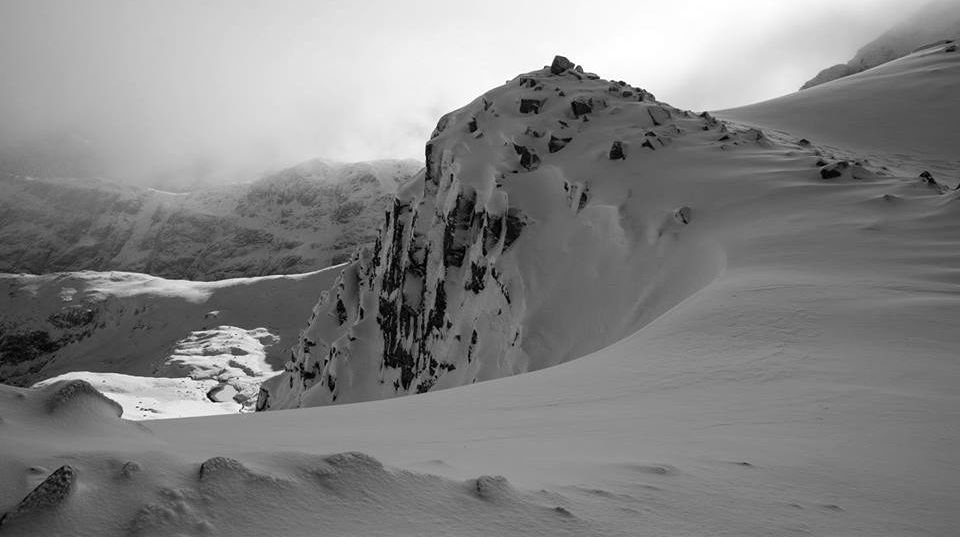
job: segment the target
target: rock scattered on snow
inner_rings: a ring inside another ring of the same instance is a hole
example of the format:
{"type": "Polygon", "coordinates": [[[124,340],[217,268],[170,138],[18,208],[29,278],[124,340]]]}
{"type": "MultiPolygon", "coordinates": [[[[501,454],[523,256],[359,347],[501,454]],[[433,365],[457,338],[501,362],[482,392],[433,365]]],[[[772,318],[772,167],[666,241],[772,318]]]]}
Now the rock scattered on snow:
{"type": "Polygon", "coordinates": [[[821,168],[820,173],[821,178],[825,180],[842,177],[849,168],[850,167],[850,163],[846,161],[840,161],[833,164],[827,165],[821,168]]]}
{"type": "Polygon", "coordinates": [[[611,148],[609,152],[609,160],[625,160],[626,156],[624,150],[624,146],[622,141],[617,140],[613,142],[611,148]]]}
{"type": "Polygon", "coordinates": [[[121,477],[126,478],[130,478],[134,475],[142,471],[142,468],[140,464],[134,461],[127,461],[121,468],[120,473],[121,477]]]}
{"type": "Polygon", "coordinates": [[[592,112],[593,110],[593,103],[591,99],[584,97],[579,97],[571,101],[571,108],[574,116],[578,118],[592,112]]]}
{"type": "Polygon", "coordinates": [[[540,99],[521,99],[519,109],[521,113],[526,114],[532,113],[537,114],[540,110],[544,102],[540,99]]]}

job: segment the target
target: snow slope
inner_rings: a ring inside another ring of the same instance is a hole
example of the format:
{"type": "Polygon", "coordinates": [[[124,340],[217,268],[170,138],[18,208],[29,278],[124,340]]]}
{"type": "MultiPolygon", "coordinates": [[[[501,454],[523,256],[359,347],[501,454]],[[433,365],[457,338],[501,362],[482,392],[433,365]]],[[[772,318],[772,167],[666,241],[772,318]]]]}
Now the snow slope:
{"type": "Polygon", "coordinates": [[[70,179],[40,179],[0,173],[0,271],[39,273],[84,270],[124,270],[174,278],[205,280],[305,272],[345,261],[357,245],[372,242],[384,210],[399,184],[414,174],[422,165],[406,160],[342,163],[317,159],[265,177],[253,183],[226,185],[178,194],[96,180],[70,179]]]}
{"type": "MultiPolygon", "coordinates": [[[[799,143],[801,137],[717,123],[706,130],[686,129],[666,147],[619,163],[640,167],[655,159],[657,174],[637,176],[633,198],[659,199],[682,195],[693,216],[674,239],[681,244],[695,234],[718,245],[726,261],[710,280],[689,288],[669,279],[672,287],[687,291],[672,307],[619,340],[578,359],[522,375],[385,401],[230,416],[149,422],[139,427],[117,418],[117,408],[81,386],[51,386],[39,391],[0,386],[0,508],[10,513],[0,530],[10,535],[316,535],[779,535],[948,536],[960,526],[960,404],[957,324],[960,320],[958,194],[918,178],[912,154],[900,167],[851,163],[832,177],[834,148],[799,143]]],[[[918,82],[912,68],[925,57],[913,56],[890,66],[903,70],[874,80],[871,91],[918,82]]],[[[957,118],[935,100],[908,103],[942,110],[945,123],[906,122],[901,130],[954,132],[957,118]]],[[[604,285],[596,278],[580,282],[584,290],[604,285]]],[[[955,62],[939,67],[960,78],[955,62]]],[[[610,125],[616,116],[598,116],[592,120],[610,125]]],[[[856,154],[837,138],[838,151],[856,154]]]]}
{"type": "Polygon", "coordinates": [[[877,164],[906,171],[928,170],[950,187],[960,184],[960,131],[954,123],[960,115],[960,79],[955,75],[960,66],[960,51],[948,52],[949,47],[940,44],[863,72],[796,93],[741,108],[715,112],[718,116],[785,132],[805,138],[834,152],[845,150],[877,164]]]}
{"type": "Polygon", "coordinates": [[[955,42],[960,36],[960,3],[955,0],[932,0],[924,2],[920,9],[886,32],[860,49],[852,59],[844,64],[838,64],[823,70],[802,86],[803,90],[834,80],[861,72],[905,56],[931,44],[942,44],[946,41],[955,42]]]}

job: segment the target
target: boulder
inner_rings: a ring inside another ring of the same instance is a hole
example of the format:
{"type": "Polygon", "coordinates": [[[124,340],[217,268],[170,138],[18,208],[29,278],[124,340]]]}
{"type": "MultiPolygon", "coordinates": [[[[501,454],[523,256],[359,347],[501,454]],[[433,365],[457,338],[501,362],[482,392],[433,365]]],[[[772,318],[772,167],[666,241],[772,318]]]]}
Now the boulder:
{"type": "Polygon", "coordinates": [[[580,97],[573,100],[571,104],[572,111],[575,117],[579,117],[583,115],[591,113],[593,110],[592,102],[586,98],[580,97]]]}
{"type": "Polygon", "coordinates": [[[622,141],[613,141],[609,154],[610,160],[625,160],[626,156],[624,151],[624,147],[622,141]]]}
{"type": "Polygon", "coordinates": [[[76,470],[67,464],[58,469],[35,488],[18,504],[16,508],[0,517],[0,525],[19,517],[54,507],[64,502],[74,488],[77,476],[76,470]]]}
{"type": "Polygon", "coordinates": [[[543,101],[539,99],[521,99],[520,106],[520,112],[526,114],[531,113],[538,114],[542,106],[543,101]]]}
{"type": "Polygon", "coordinates": [[[551,73],[555,75],[559,75],[565,72],[565,71],[574,69],[576,67],[575,64],[565,57],[558,55],[554,57],[554,58],[550,68],[551,73]]]}

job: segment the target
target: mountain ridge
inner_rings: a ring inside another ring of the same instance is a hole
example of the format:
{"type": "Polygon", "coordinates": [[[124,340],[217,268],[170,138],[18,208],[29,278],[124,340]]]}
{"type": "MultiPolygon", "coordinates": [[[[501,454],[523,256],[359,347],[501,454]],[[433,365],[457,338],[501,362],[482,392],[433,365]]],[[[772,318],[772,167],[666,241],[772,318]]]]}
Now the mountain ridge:
{"type": "Polygon", "coordinates": [[[375,224],[397,185],[411,177],[421,165],[415,161],[389,160],[367,163],[340,163],[314,159],[247,184],[218,186],[180,194],[96,180],[40,179],[8,175],[0,178],[0,271],[40,273],[82,270],[125,270],[172,278],[207,280],[315,270],[346,260],[356,245],[371,241],[375,224]]]}

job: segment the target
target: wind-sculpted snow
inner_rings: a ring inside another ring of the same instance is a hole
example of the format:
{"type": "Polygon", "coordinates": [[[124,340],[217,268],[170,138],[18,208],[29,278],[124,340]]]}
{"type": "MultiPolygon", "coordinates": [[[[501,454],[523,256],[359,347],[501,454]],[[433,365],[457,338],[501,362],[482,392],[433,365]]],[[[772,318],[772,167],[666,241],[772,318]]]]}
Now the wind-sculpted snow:
{"type": "Polygon", "coordinates": [[[173,278],[204,280],[306,272],[346,261],[357,246],[372,243],[383,211],[398,187],[421,167],[414,161],[391,160],[345,164],[316,159],[249,183],[212,187],[190,193],[176,194],[94,180],[66,179],[40,179],[0,174],[0,271],[39,273],[85,270],[126,270],[173,278]]]}
{"type": "Polygon", "coordinates": [[[540,369],[576,358],[625,336],[705,283],[722,267],[722,255],[716,246],[697,237],[695,210],[681,192],[664,195],[655,158],[671,158],[673,142],[687,133],[720,128],[710,116],[696,116],[656,101],[650,93],[621,81],[608,81],[562,63],[520,76],[441,118],[426,148],[426,169],[397,193],[374,247],[359,252],[330,291],[322,295],[283,375],[265,383],[258,408],[285,408],[378,399],[463,385],[540,369]]]}

